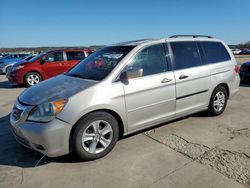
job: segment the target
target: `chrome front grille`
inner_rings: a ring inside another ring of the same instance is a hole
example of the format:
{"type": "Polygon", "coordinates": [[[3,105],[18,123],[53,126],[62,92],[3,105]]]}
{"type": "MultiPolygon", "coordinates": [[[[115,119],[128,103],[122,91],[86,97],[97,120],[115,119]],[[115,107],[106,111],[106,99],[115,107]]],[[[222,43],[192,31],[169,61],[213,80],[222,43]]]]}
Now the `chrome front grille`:
{"type": "Polygon", "coordinates": [[[16,121],[18,121],[21,117],[23,113],[25,110],[25,106],[22,105],[17,102],[16,102],[13,108],[12,113],[11,115],[13,120],[16,121]]]}

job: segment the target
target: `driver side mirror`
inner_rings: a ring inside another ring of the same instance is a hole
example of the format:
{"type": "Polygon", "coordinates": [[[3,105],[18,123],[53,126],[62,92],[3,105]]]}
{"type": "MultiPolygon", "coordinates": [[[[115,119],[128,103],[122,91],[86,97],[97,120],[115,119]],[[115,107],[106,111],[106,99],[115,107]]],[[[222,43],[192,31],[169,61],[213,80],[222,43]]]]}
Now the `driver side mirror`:
{"type": "Polygon", "coordinates": [[[134,78],[142,77],[143,75],[143,69],[141,68],[137,68],[133,67],[131,68],[126,71],[121,73],[120,76],[120,80],[125,83],[128,83],[128,80],[134,78]]]}
{"type": "Polygon", "coordinates": [[[39,61],[40,64],[45,64],[46,62],[46,61],[45,57],[42,57],[39,61]]]}

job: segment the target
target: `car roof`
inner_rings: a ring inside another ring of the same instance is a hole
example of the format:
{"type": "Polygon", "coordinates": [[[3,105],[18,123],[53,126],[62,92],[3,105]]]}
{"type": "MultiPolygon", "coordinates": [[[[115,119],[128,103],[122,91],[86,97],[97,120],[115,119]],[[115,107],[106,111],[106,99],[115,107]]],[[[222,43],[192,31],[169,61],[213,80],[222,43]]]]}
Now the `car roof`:
{"type": "Polygon", "coordinates": [[[55,52],[70,51],[84,51],[88,52],[92,50],[86,48],[82,49],[78,48],[66,48],[64,49],[53,49],[44,51],[44,53],[55,52]]]}
{"type": "Polygon", "coordinates": [[[148,45],[156,43],[172,42],[191,41],[207,41],[222,42],[221,40],[206,36],[203,36],[203,34],[200,38],[199,36],[195,37],[197,35],[194,35],[194,37],[187,35],[189,36],[173,37],[164,38],[156,39],[145,39],[130,41],[118,43],[111,45],[112,46],[135,46],[144,45],[148,45]]]}

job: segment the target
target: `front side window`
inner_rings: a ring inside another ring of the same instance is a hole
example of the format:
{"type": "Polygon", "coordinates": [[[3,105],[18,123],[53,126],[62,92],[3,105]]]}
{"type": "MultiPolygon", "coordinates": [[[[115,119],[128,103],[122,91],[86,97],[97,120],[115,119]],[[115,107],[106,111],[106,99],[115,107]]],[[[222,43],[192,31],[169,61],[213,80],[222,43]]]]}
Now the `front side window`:
{"type": "Polygon", "coordinates": [[[92,54],[83,60],[76,66],[68,72],[67,71],[66,75],[85,79],[95,80],[100,81],[104,79],[116,66],[134,47],[135,46],[111,46],[109,47],[105,47],[92,54]]]}
{"type": "Polygon", "coordinates": [[[136,68],[141,68],[143,71],[143,76],[146,76],[161,73],[168,71],[166,57],[163,44],[158,44],[146,48],[144,49],[134,56],[134,57],[127,67],[127,69],[136,68]]]}
{"type": "Polygon", "coordinates": [[[206,61],[208,64],[213,63],[221,62],[226,61],[231,59],[226,49],[222,43],[218,42],[201,42],[202,47],[205,54],[206,61]]]}
{"type": "Polygon", "coordinates": [[[76,51],[72,52],[66,52],[67,60],[70,60],[68,61],[73,60],[83,60],[85,57],[84,52],[79,52],[76,51]]]}
{"type": "Polygon", "coordinates": [[[45,56],[46,61],[49,62],[63,61],[63,52],[55,52],[50,54],[49,54],[45,56]]]}
{"type": "Polygon", "coordinates": [[[199,66],[201,63],[201,61],[197,45],[195,42],[170,42],[173,54],[174,62],[174,66],[175,70],[183,69],[188,68],[199,66]]]}

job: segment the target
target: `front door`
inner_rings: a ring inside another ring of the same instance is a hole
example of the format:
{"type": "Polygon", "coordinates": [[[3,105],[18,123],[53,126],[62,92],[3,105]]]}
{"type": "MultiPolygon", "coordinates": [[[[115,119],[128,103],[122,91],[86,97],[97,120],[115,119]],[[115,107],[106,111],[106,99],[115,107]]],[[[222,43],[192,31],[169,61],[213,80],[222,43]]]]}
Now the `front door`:
{"type": "Polygon", "coordinates": [[[167,119],[173,117],[175,114],[175,80],[173,72],[169,71],[166,56],[165,50],[163,44],[158,44],[156,45],[148,46],[135,55],[125,69],[136,68],[143,68],[143,76],[141,77],[130,79],[127,84],[123,84],[125,95],[125,100],[127,115],[128,126],[128,130],[130,131],[156,124],[162,122],[167,119]]]}

